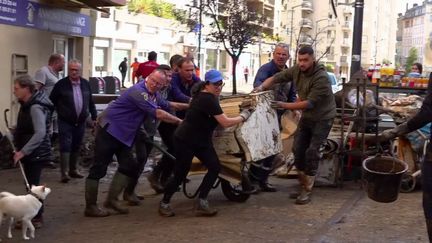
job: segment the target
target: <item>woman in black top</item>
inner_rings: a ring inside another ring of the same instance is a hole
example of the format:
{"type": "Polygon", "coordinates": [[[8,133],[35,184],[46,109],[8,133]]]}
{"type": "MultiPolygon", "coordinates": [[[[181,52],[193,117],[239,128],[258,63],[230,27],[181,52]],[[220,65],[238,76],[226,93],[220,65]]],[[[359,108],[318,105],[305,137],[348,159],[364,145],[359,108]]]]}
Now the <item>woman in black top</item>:
{"type": "Polygon", "coordinates": [[[193,97],[185,118],[174,134],[174,141],[175,153],[177,160],[174,176],[168,183],[165,189],[165,193],[159,207],[159,212],[161,216],[174,216],[174,213],[169,204],[172,196],[177,190],[178,186],[184,181],[190,169],[193,157],[195,156],[207,167],[208,171],[201,184],[199,190],[199,198],[195,209],[197,216],[213,216],[218,212],[214,209],[210,208],[207,199],[208,194],[217,179],[221,166],[212,142],[212,138],[213,132],[217,126],[228,127],[238,124],[246,120],[250,115],[250,110],[243,110],[238,117],[228,118],[223,112],[220,106],[218,98],[224,85],[222,74],[216,70],[210,70],[205,75],[205,82],[198,84],[198,92],[193,97]]]}

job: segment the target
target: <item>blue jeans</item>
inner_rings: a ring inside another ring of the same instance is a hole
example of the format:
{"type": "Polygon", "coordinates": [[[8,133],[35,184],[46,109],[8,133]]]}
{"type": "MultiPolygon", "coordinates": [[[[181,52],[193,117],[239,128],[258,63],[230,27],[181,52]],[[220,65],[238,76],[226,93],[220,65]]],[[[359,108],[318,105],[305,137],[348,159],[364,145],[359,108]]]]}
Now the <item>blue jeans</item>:
{"type": "Polygon", "coordinates": [[[79,152],[82,141],[84,136],[85,130],[85,122],[73,125],[64,121],[60,119],[58,119],[59,141],[60,148],[60,152],[79,152]]]}
{"type": "Polygon", "coordinates": [[[294,162],[296,167],[299,171],[303,171],[306,175],[311,176],[315,176],[317,172],[320,158],[321,156],[319,152],[320,148],[327,138],[333,124],[333,119],[328,119],[315,122],[303,119],[301,119],[298,126],[295,136],[294,141],[293,151],[295,159],[294,162]]]}

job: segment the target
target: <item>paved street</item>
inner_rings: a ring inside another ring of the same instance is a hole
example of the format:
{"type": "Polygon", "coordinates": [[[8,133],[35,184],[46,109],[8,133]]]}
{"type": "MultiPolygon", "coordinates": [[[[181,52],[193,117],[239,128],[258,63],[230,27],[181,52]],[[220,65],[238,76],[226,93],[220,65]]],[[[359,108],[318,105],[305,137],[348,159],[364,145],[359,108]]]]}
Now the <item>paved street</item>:
{"type": "MultiPolygon", "coordinates": [[[[243,204],[227,201],[219,188],[212,191],[210,197],[211,203],[220,210],[219,215],[213,218],[195,218],[192,211],[193,201],[179,193],[174,197],[172,205],[178,215],[172,218],[161,218],[157,212],[157,206],[161,196],[153,194],[144,177],[138,191],[147,197],[141,206],[130,208],[130,215],[115,215],[105,218],[87,218],[83,216],[84,200],[84,180],[75,180],[65,185],[58,182],[58,174],[56,170],[46,169],[42,181],[53,189],[46,202],[45,224],[43,228],[36,230],[36,239],[31,242],[415,242],[428,242],[421,207],[421,192],[402,194],[396,203],[384,204],[373,202],[359,188],[359,184],[348,182],[341,188],[317,188],[314,192],[312,204],[302,206],[296,205],[287,196],[296,184],[296,180],[272,178],[271,182],[275,184],[280,191],[276,193],[263,193],[253,196],[243,204]]],[[[0,171],[0,189],[19,194],[24,192],[21,176],[18,169],[0,171]]],[[[106,197],[108,185],[115,167],[111,167],[108,176],[103,180],[99,196],[102,202],[106,197]]],[[[0,235],[4,242],[22,242],[19,229],[13,231],[14,237],[11,241],[6,238],[6,228],[4,223],[0,235]]],[[[201,176],[192,176],[191,187],[197,186],[201,176]]]]}

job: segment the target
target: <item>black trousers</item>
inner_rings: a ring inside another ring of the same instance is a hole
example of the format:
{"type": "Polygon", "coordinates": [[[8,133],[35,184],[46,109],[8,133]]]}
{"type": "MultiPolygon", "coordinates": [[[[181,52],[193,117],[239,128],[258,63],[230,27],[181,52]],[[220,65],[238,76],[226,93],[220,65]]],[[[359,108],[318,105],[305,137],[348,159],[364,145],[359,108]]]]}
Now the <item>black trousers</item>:
{"type": "Polygon", "coordinates": [[[212,143],[207,146],[199,146],[195,144],[190,144],[180,138],[174,137],[174,142],[177,162],[176,160],[174,173],[174,177],[169,180],[164,193],[163,202],[168,203],[180,184],[184,181],[191,167],[193,157],[196,156],[208,170],[199,188],[199,198],[206,199],[209,193],[209,192],[216,181],[218,177],[221,167],[218,157],[212,143]]]}
{"type": "Polygon", "coordinates": [[[424,214],[426,219],[428,235],[431,242],[432,238],[432,143],[428,143],[427,151],[422,164],[421,173],[423,196],[423,206],[424,214]]]}
{"type": "Polygon", "coordinates": [[[107,132],[105,128],[102,128],[98,130],[95,140],[94,162],[89,171],[88,179],[99,180],[105,176],[107,172],[108,165],[112,162],[112,158],[115,153],[118,160],[118,172],[119,172],[131,178],[135,178],[138,170],[138,164],[136,160],[132,154],[131,148],[126,145],[122,143],[107,132]]]}
{"type": "Polygon", "coordinates": [[[138,169],[137,174],[135,180],[138,180],[143,171],[153,146],[151,143],[153,141],[153,137],[149,137],[144,133],[139,131],[135,140],[135,149],[136,157],[138,165],[138,169]]]}
{"type": "MultiPolygon", "coordinates": [[[[38,162],[32,161],[27,161],[25,158],[21,160],[24,170],[26,176],[30,187],[33,185],[37,186],[40,184],[40,180],[43,167],[44,169],[44,164],[48,163],[50,161],[36,161],[38,162]]],[[[41,218],[44,211],[44,206],[42,201],[42,206],[35,217],[33,218],[37,219],[41,218]]]]}
{"type": "MultiPolygon", "coordinates": [[[[160,178],[161,183],[164,184],[167,180],[172,174],[174,170],[175,160],[173,160],[164,154],[161,159],[153,169],[153,174],[160,178]]],[[[167,148],[167,152],[174,155],[175,151],[174,146],[174,133],[177,127],[178,126],[170,123],[160,122],[158,129],[159,133],[163,142],[167,148]]]]}

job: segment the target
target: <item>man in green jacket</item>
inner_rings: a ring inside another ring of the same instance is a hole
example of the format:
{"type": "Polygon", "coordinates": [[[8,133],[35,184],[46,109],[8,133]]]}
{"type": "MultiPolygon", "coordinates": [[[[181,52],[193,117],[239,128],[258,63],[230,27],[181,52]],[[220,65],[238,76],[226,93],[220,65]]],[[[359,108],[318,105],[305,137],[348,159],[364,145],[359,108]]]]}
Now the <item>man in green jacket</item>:
{"type": "Polygon", "coordinates": [[[306,204],[310,202],[310,195],[318,168],[320,157],[319,149],[327,137],[333,124],[333,120],[336,114],[336,106],[329,79],[325,67],[315,62],[314,51],[311,46],[303,46],[298,52],[298,62],[295,66],[280,72],[265,80],[262,85],[258,87],[253,91],[260,91],[268,89],[275,83],[290,82],[294,82],[298,95],[297,101],[293,103],[274,101],[271,107],[279,109],[302,110],[302,116],[299,122],[295,137],[293,150],[295,159],[295,165],[298,171],[300,184],[301,188],[298,192],[290,194],[290,198],[296,198],[296,204],[306,204]]]}

